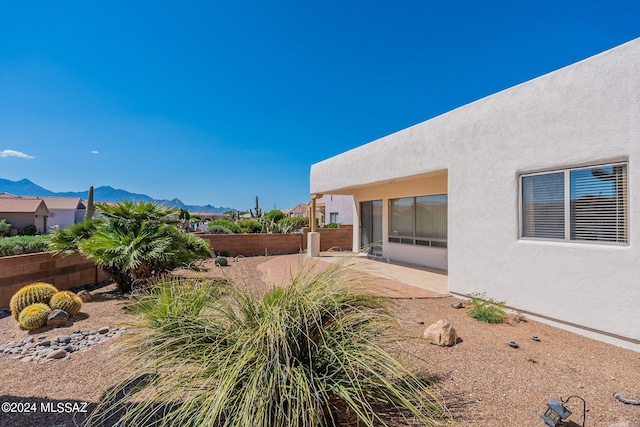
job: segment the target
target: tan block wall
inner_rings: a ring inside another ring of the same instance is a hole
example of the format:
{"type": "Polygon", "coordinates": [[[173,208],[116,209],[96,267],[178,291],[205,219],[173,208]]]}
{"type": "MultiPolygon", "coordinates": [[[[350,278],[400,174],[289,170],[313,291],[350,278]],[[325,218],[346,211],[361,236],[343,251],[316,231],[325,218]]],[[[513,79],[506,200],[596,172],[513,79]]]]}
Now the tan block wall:
{"type": "Polygon", "coordinates": [[[60,290],[67,290],[75,287],[93,283],[104,280],[108,277],[106,273],[96,267],[94,263],[79,255],[64,257],[54,256],[52,252],[30,254],[0,258],[0,307],[8,306],[11,296],[22,287],[28,284],[36,282],[44,282],[52,284],[60,290]]]}
{"type": "Polygon", "coordinates": [[[262,255],[273,255],[297,253],[305,249],[306,245],[303,242],[303,234],[299,233],[287,234],[267,234],[260,233],[256,234],[210,234],[198,235],[203,239],[208,240],[212,251],[217,253],[227,252],[229,256],[236,256],[241,255],[245,256],[262,255]]]}
{"type": "MultiPolygon", "coordinates": [[[[219,253],[226,252],[231,256],[276,255],[298,253],[306,250],[307,242],[306,235],[310,229],[303,227],[303,233],[279,234],[265,234],[261,233],[251,234],[203,234],[198,236],[208,241],[212,251],[219,253]]],[[[321,236],[321,250],[325,251],[337,247],[347,251],[352,251],[353,225],[340,225],[339,229],[317,229],[321,236]]]]}

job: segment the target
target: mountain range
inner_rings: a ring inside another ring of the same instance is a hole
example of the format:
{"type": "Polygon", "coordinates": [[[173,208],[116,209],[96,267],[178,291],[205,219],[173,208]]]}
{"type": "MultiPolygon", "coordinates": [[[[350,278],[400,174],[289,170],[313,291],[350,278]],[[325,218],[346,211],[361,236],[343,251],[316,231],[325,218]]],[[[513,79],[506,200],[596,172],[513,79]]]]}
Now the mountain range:
{"type": "MultiPolygon", "coordinates": [[[[236,210],[228,207],[216,207],[209,204],[203,206],[199,205],[187,205],[177,198],[170,200],[164,200],[154,199],[144,194],[131,193],[125,190],[115,188],[108,186],[103,186],[94,188],[94,201],[101,202],[137,201],[148,202],[154,201],[159,204],[164,203],[168,206],[184,209],[193,212],[199,212],[222,213],[229,210],[236,210]]],[[[88,199],[88,190],[80,192],[54,192],[46,189],[38,185],[27,179],[23,179],[19,181],[13,181],[0,178],[0,193],[8,193],[21,196],[60,197],[78,197],[84,200],[88,199]]]]}

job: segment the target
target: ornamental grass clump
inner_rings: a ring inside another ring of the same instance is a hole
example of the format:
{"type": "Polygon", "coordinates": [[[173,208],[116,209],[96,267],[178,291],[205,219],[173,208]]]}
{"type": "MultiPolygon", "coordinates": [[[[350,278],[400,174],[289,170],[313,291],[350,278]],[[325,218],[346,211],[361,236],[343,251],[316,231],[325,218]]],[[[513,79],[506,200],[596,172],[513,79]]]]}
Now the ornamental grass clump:
{"type": "Polygon", "coordinates": [[[156,283],[153,290],[129,307],[139,320],[137,333],[129,334],[126,344],[134,359],[135,368],[131,377],[106,393],[92,418],[92,423],[98,425],[118,407],[125,411],[120,420],[126,425],[279,427],[330,426],[351,423],[369,427],[389,425],[384,420],[390,412],[425,426],[440,426],[445,419],[445,410],[431,387],[378,345],[375,340],[384,332],[388,319],[382,299],[355,291],[356,284],[346,279],[340,267],[334,265],[318,273],[307,267],[287,283],[260,293],[255,288],[230,286],[223,287],[172,280],[156,283]]]}

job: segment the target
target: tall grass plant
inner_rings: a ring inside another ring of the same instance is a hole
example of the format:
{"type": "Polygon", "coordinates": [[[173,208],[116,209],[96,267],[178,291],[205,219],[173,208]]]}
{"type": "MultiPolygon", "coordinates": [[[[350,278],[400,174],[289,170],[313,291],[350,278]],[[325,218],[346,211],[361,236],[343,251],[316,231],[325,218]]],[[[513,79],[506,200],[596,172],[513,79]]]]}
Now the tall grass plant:
{"type": "Polygon", "coordinates": [[[187,426],[289,427],[333,426],[357,421],[362,426],[385,426],[388,411],[424,426],[442,426],[445,411],[432,388],[376,343],[383,333],[389,321],[383,299],[356,291],[357,284],[345,277],[341,266],[335,265],[315,274],[312,267],[304,269],[284,285],[261,292],[248,285],[236,286],[165,280],[152,287],[152,291],[139,298],[129,309],[138,317],[137,332],[125,342],[135,365],[133,375],[106,394],[92,419],[97,426],[112,409],[127,406],[121,418],[122,425],[187,426]]]}

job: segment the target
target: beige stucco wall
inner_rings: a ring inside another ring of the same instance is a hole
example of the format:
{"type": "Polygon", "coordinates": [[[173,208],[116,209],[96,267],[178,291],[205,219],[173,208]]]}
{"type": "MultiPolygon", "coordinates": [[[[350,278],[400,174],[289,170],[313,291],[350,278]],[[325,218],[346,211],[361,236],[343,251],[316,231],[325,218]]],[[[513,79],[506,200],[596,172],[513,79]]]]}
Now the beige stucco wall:
{"type": "MultiPolygon", "coordinates": [[[[482,292],[515,308],[603,332],[595,335],[582,328],[580,332],[640,350],[640,311],[637,307],[640,300],[640,224],[639,169],[640,154],[640,38],[626,44],[555,72],[475,102],[428,121],[314,165],[311,169],[311,192],[353,194],[361,201],[364,196],[379,200],[391,180],[443,170],[448,170],[448,259],[450,291],[459,294],[482,292]],[[519,240],[519,174],[527,172],[605,163],[628,160],[630,242],[623,246],[553,242],[519,240]]],[[[423,194],[420,187],[413,196],[423,194]]]]}
{"type": "Polygon", "coordinates": [[[46,232],[47,217],[48,213],[45,209],[40,209],[35,213],[0,213],[0,220],[4,219],[12,225],[12,229],[21,230],[28,225],[34,225],[40,234],[46,232]]]}

